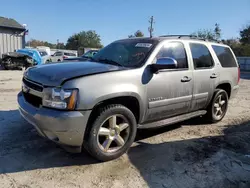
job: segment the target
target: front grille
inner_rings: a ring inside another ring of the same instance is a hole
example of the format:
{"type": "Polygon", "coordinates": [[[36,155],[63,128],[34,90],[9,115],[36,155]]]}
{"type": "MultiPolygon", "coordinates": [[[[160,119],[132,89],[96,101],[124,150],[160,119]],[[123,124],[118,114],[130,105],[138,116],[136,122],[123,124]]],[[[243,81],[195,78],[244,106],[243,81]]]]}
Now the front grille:
{"type": "Polygon", "coordinates": [[[30,88],[37,91],[42,92],[43,91],[43,87],[40,85],[30,81],[23,78],[23,83],[30,88]]]}
{"type": "Polygon", "coordinates": [[[41,104],[42,106],[42,98],[37,96],[33,95],[32,94],[23,92],[23,95],[26,101],[32,105],[36,107],[40,107],[41,104]]]}

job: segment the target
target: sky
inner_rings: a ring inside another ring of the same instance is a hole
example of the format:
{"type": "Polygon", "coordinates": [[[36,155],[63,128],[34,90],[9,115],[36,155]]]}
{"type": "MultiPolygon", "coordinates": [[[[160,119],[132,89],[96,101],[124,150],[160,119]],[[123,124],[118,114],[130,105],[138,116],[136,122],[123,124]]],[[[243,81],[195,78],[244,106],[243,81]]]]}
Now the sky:
{"type": "Polygon", "coordinates": [[[0,16],[12,18],[22,24],[26,24],[29,30],[29,34],[25,40],[33,39],[42,40],[54,43],[59,39],[59,42],[66,42],[69,36],[81,31],[94,30],[101,36],[102,44],[106,45],[115,40],[126,38],[135,31],[140,30],[147,36],[149,35],[148,30],[149,24],[148,20],[153,15],[155,19],[154,28],[154,36],[170,34],[189,34],[200,29],[214,29],[215,22],[220,25],[222,32],[222,38],[234,38],[239,36],[239,32],[245,25],[250,23],[250,0],[150,0],[59,0],[0,0],[0,16]]]}

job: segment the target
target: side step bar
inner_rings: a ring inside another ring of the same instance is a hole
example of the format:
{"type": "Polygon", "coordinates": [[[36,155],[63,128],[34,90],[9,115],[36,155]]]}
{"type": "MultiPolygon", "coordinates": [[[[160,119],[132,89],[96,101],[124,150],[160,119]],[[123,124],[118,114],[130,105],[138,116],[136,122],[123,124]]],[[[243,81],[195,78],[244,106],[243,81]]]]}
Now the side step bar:
{"type": "Polygon", "coordinates": [[[195,117],[204,115],[208,112],[205,110],[199,110],[201,111],[197,111],[181,115],[169,118],[162,120],[149,123],[138,125],[139,130],[140,129],[157,128],[165,126],[172,124],[173,124],[187,120],[195,117]]]}

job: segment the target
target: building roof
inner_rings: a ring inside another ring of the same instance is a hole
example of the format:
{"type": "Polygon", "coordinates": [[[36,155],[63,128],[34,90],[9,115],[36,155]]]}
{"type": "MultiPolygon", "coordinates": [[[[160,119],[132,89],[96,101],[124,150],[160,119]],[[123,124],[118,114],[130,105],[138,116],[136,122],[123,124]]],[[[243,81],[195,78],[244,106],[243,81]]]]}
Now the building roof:
{"type": "Polygon", "coordinates": [[[7,18],[3,17],[0,16],[0,27],[3,27],[16,29],[25,30],[25,28],[19,23],[15,20],[11,18],[7,18]]]}

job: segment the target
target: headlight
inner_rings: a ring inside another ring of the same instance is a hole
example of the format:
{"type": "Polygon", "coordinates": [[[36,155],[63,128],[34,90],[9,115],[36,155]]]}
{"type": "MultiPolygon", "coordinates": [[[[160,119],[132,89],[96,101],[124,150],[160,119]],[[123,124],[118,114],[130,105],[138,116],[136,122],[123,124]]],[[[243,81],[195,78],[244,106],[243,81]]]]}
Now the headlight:
{"type": "Polygon", "coordinates": [[[78,89],[71,89],[53,88],[45,88],[44,91],[43,102],[43,106],[59,109],[63,109],[74,110],[76,106],[78,93],[78,89]]]}

